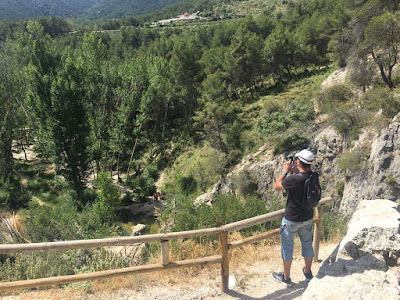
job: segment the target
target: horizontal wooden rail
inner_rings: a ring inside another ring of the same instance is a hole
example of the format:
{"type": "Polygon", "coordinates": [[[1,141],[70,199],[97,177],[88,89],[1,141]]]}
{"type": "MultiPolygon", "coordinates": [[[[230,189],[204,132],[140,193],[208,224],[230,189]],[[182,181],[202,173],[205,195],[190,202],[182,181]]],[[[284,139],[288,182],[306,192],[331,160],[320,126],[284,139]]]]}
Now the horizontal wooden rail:
{"type": "MultiPolygon", "coordinates": [[[[278,227],[277,229],[273,229],[247,238],[241,239],[243,240],[234,241],[228,244],[229,249],[233,249],[237,247],[244,246],[242,245],[253,243],[279,235],[280,230],[278,227]]],[[[318,216],[315,216],[313,222],[314,224],[318,222],[319,220],[318,216]]]]}
{"type": "Polygon", "coordinates": [[[253,243],[276,236],[279,234],[280,229],[278,228],[279,229],[275,229],[259,234],[240,240],[236,241],[234,241],[228,244],[229,249],[231,249],[242,246],[246,244],[253,243]]]}
{"type": "Polygon", "coordinates": [[[179,239],[186,238],[213,235],[223,232],[222,228],[211,228],[209,229],[194,230],[192,231],[176,232],[164,234],[155,234],[139,236],[129,237],[108,238],[104,239],[82,240],[52,242],[23,244],[4,244],[0,245],[0,254],[31,252],[37,252],[53,250],[58,250],[77,249],[103,247],[121,245],[129,245],[137,243],[144,243],[156,241],[179,239]]]}
{"type": "Polygon", "coordinates": [[[141,273],[166,270],[167,269],[171,269],[196,266],[202,266],[210,264],[222,263],[222,256],[219,255],[206,257],[175,262],[171,262],[166,265],[158,264],[144,265],[111,270],[101,271],[90,273],[44,278],[31,280],[19,281],[0,283],[0,290],[9,290],[27,288],[40,287],[65,284],[84,281],[110,278],[120,276],[137,274],[141,273]]]}

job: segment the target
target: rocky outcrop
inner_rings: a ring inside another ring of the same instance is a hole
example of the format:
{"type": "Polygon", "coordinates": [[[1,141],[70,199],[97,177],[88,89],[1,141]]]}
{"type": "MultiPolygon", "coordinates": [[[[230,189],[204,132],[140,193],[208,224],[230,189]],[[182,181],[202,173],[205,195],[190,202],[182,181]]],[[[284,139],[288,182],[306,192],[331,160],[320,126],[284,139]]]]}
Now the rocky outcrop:
{"type": "MultiPolygon", "coordinates": [[[[216,194],[239,194],[238,188],[235,184],[235,177],[240,176],[240,173],[244,173],[249,174],[255,178],[257,183],[257,191],[267,202],[273,192],[277,196],[281,196],[282,192],[274,192],[272,187],[277,177],[279,177],[286,159],[285,155],[274,156],[270,150],[264,146],[255,153],[244,158],[242,162],[230,173],[216,184],[211,191],[202,195],[196,199],[197,203],[202,202],[211,203],[216,194]]],[[[309,146],[316,154],[313,168],[321,174],[320,178],[322,186],[324,190],[323,196],[329,196],[335,192],[337,179],[343,177],[337,166],[337,159],[343,150],[343,142],[341,137],[332,127],[326,127],[317,134],[309,146]]]]}
{"type": "Polygon", "coordinates": [[[363,167],[360,167],[360,170],[354,174],[347,180],[343,194],[343,198],[341,202],[340,209],[343,213],[348,214],[352,213],[360,201],[371,199],[382,199],[397,200],[400,190],[400,185],[399,181],[400,175],[400,123],[396,117],[387,128],[383,129],[380,135],[372,141],[371,152],[363,167]]]}
{"type": "Polygon", "coordinates": [[[400,274],[399,260],[400,256],[400,207],[398,203],[390,200],[377,200],[371,201],[365,200],[360,202],[348,225],[348,232],[336,249],[322,264],[317,275],[311,281],[302,298],[307,299],[396,299],[400,299],[400,288],[399,284],[400,274]]]}

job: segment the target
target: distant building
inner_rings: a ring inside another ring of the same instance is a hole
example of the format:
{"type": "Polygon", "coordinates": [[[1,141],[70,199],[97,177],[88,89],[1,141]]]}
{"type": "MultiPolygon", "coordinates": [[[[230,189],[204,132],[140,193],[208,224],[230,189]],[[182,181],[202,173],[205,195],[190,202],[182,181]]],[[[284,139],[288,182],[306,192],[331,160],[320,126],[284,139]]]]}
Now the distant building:
{"type": "Polygon", "coordinates": [[[196,19],[200,19],[203,17],[198,16],[199,12],[199,11],[192,14],[190,14],[187,12],[183,13],[185,14],[180,15],[176,18],[167,19],[161,20],[156,23],[163,25],[164,25],[171,22],[178,21],[183,21],[183,22],[187,21],[191,21],[196,19]]]}

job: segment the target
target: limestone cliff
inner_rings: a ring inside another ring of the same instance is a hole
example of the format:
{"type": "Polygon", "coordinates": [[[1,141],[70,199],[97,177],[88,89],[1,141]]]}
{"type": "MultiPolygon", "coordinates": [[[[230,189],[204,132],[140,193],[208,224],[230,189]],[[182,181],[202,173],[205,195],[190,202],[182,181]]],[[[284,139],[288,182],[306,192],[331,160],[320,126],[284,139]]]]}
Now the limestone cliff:
{"type": "MultiPolygon", "coordinates": [[[[399,200],[400,182],[399,184],[400,172],[400,126],[399,117],[395,117],[390,124],[379,133],[371,131],[363,131],[358,140],[348,147],[341,136],[331,127],[322,128],[311,142],[310,147],[316,154],[313,168],[320,173],[321,184],[323,188],[323,197],[332,196],[336,198],[336,206],[346,215],[353,213],[359,201],[383,198],[391,200],[399,200]],[[365,156],[356,168],[350,175],[343,170],[339,170],[338,159],[344,152],[355,151],[362,147],[365,156]],[[337,195],[337,186],[340,181],[344,186],[343,195],[337,195]]],[[[253,175],[256,179],[259,193],[267,202],[272,193],[283,194],[281,193],[273,192],[272,185],[281,172],[285,159],[284,155],[274,156],[270,150],[265,145],[256,153],[248,156],[229,174],[214,186],[212,191],[199,197],[197,201],[212,202],[213,197],[217,194],[224,193],[238,194],[233,178],[242,172],[253,175]]]]}

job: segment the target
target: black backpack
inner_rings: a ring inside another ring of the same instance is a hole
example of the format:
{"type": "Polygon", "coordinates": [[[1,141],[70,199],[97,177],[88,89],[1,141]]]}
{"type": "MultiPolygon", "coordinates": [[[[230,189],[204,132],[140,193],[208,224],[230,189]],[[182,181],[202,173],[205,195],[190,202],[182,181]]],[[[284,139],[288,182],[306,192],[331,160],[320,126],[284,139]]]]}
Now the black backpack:
{"type": "Polygon", "coordinates": [[[302,173],[300,174],[305,174],[307,177],[304,184],[304,191],[303,198],[302,207],[306,209],[312,209],[317,206],[321,198],[321,187],[319,183],[319,180],[318,173],[314,172],[310,173],[312,174],[306,173],[302,173]]]}

